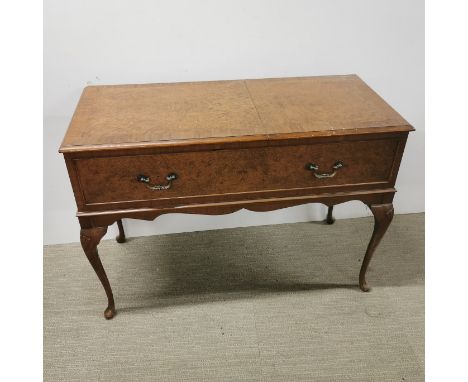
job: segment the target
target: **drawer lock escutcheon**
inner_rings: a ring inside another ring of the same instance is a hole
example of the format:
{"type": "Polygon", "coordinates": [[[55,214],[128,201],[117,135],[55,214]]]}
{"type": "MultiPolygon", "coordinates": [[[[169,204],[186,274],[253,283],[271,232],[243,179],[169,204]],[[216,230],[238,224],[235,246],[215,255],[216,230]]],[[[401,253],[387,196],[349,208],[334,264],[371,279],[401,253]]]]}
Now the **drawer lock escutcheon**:
{"type": "Polygon", "coordinates": [[[152,190],[166,190],[172,187],[172,181],[176,180],[177,178],[177,174],[173,173],[171,173],[166,176],[167,183],[162,185],[158,184],[151,184],[151,182],[150,177],[149,177],[145,175],[139,175],[136,177],[137,181],[145,184],[147,188],[151,189],[152,190]]]}
{"type": "Polygon", "coordinates": [[[306,169],[313,172],[316,178],[322,179],[323,178],[330,178],[335,176],[338,170],[342,168],[344,165],[342,161],[338,161],[333,165],[332,170],[332,172],[326,173],[320,173],[318,172],[319,168],[319,166],[313,163],[311,163],[307,164],[306,169]]]}

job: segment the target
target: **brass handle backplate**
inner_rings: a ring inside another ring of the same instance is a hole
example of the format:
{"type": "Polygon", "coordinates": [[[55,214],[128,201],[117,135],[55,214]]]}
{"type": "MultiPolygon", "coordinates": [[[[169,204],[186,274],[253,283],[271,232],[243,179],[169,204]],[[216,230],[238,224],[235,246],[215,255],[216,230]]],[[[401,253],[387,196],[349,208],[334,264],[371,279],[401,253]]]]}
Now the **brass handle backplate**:
{"type": "Polygon", "coordinates": [[[337,161],[333,166],[332,168],[332,172],[326,173],[320,173],[318,172],[319,168],[319,166],[313,163],[311,163],[307,164],[306,169],[313,172],[315,177],[320,179],[325,178],[330,178],[335,176],[338,170],[342,168],[344,165],[342,161],[337,161]]]}
{"type": "Polygon", "coordinates": [[[152,190],[166,190],[172,187],[172,181],[176,180],[177,178],[177,174],[173,173],[171,173],[166,176],[167,183],[162,185],[158,184],[151,184],[150,177],[149,177],[145,175],[139,175],[136,177],[137,181],[145,184],[147,188],[151,189],[152,190]]]}

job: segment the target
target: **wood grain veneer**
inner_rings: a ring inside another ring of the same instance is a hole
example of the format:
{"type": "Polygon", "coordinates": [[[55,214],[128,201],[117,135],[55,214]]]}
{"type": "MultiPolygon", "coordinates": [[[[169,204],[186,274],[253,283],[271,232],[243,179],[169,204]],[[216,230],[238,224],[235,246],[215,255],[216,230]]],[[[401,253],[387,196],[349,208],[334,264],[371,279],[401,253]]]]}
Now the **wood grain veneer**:
{"type": "Polygon", "coordinates": [[[154,146],[175,141],[180,144],[184,141],[209,141],[221,142],[236,139],[265,139],[272,135],[295,133],[302,137],[339,134],[341,130],[347,130],[348,134],[359,133],[362,128],[364,132],[405,131],[413,130],[410,125],[356,75],[250,80],[130,85],[89,86],[85,88],[61,147],[60,152],[91,150],[110,146],[124,148],[154,146]]]}

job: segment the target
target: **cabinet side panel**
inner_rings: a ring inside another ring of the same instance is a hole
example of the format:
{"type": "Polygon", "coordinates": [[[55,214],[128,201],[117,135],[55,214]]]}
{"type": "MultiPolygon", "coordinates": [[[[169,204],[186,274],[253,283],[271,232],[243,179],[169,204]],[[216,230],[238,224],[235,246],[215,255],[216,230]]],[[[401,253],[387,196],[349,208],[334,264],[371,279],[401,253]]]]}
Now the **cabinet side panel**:
{"type": "Polygon", "coordinates": [[[68,171],[69,177],[75,198],[76,203],[79,210],[83,210],[85,205],[85,201],[79,180],[76,167],[75,162],[71,157],[66,154],[64,156],[66,166],[68,171]]]}
{"type": "Polygon", "coordinates": [[[407,133],[399,139],[399,142],[396,151],[393,164],[391,171],[389,180],[392,186],[394,186],[395,185],[399,169],[404,151],[406,144],[408,136],[408,133],[407,133]]]}

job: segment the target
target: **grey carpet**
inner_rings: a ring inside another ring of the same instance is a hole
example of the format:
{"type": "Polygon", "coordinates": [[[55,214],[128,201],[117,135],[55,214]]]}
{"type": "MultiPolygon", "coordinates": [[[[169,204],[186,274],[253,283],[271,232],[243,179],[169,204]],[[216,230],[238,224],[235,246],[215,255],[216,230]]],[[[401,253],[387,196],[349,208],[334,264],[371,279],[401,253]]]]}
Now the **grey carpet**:
{"type": "Polygon", "coordinates": [[[78,244],[46,246],[44,252],[44,381],[390,381],[424,381],[424,214],[396,215],[368,270],[368,281],[373,288],[370,293],[361,293],[356,286],[359,267],[374,223],[371,218],[340,220],[330,226],[319,223],[302,223],[134,238],[123,244],[105,240],[99,247],[101,257],[113,287],[118,313],[112,321],[104,320],[102,313],[106,305],[105,293],[78,244]]]}

